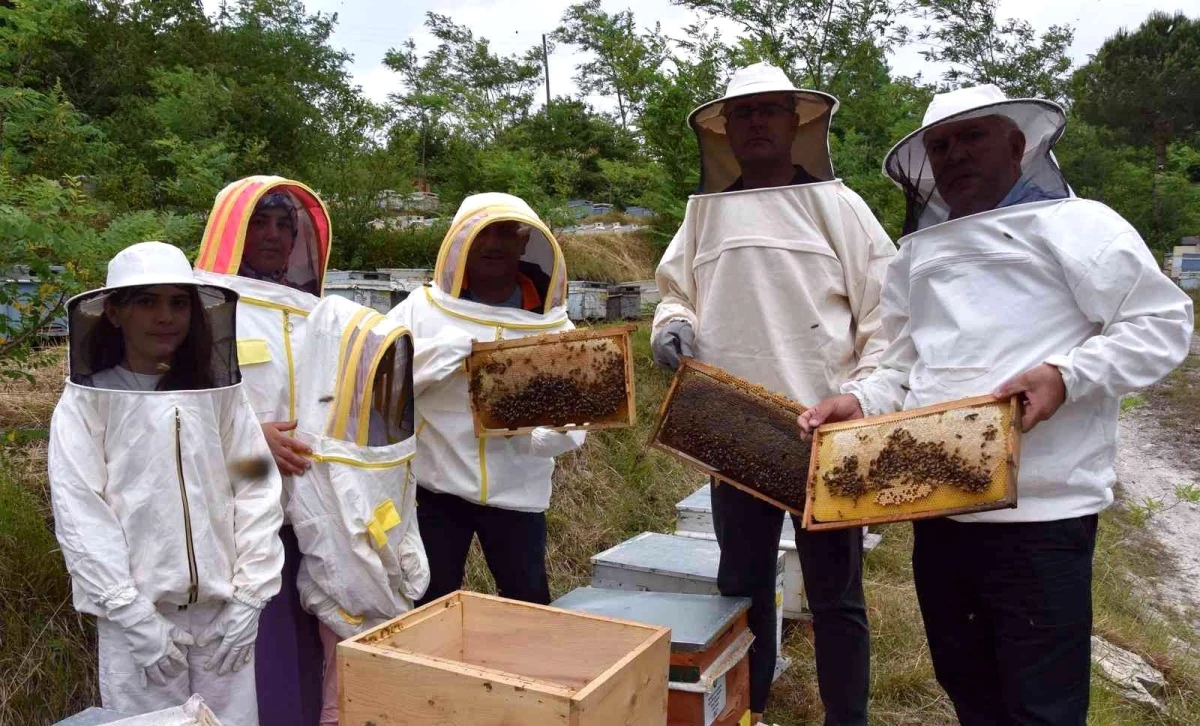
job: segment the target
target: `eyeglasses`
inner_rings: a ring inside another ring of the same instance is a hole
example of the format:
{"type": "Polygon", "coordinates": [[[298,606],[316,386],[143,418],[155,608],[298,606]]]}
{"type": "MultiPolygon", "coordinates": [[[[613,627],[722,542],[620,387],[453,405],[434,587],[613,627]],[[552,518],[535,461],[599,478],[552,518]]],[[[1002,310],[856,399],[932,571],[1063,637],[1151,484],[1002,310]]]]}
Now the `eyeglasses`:
{"type": "Polygon", "coordinates": [[[729,120],[743,122],[751,119],[756,113],[768,120],[773,120],[795,114],[795,110],[776,103],[765,103],[761,104],[737,106],[731,110],[724,110],[723,115],[729,120]]]}

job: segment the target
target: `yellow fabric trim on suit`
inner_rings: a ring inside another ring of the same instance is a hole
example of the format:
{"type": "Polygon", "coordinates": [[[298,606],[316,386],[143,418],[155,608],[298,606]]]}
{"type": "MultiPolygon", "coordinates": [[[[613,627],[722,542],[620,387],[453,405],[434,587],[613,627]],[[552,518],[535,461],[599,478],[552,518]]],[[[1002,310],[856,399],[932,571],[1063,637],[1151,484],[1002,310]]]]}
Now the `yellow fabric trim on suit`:
{"type": "Polygon", "coordinates": [[[478,447],[480,466],[480,504],[487,504],[488,488],[488,479],[486,457],[486,448],[487,438],[478,438],[478,447]]]}
{"type": "Polygon", "coordinates": [[[272,358],[267,341],[263,339],[240,339],[236,341],[237,361],[240,366],[260,364],[270,362],[272,358]]]}
{"type": "MultiPolygon", "coordinates": [[[[202,251],[201,259],[197,261],[196,268],[206,270],[212,269],[221,247],[220,241],[223,236],[223,231],[236,204],[237,198],[251,185],[260,182],[256,177],[248,177],[236,182],[227,195],[218,197],[213,207],[219,206],[225,198],[233,199],[225,208],[218,217],[211,220],[213,235],[209,235],[209,227],[205,229],[204,241],[210,243],[202,251]]],[[[217,270],[213,272],[225,272],[217,270]]]]}
{"type": "Polygon", "coordinates": [[[310,312],[300,308],[257,298],[244,296],[240,296],[239,302],[296,315],[307,318],[310,312]]]}
{"type": "MultiPolygon", "coordinates": [[[[357,362],[351,363],[349,357],[345,355],[347,346],[350,339],[358,328],[363,319],[374,312],[368,308],[364,308],[355,312],[344,329],[339,343],[337,355],[338,365],[337,380],[343,384],[350,373],[342,369],[343,362],[356,367],[357,362]]],[[[338,399],[329,412],[329,419],[326,424],[326,431],[330,432],[330,435],[339,438],[335,433],[337,426],[338,417],[342,414],[342,400],[338,399]]],[[[340,385],[337,392],[341,392],[340,385]]]]}
{"type": "Polygon", "coordinates": [[[470,322],[485,326],[521,330],[543,330],[558,327],[564,325],[562,320],[548,323],[530,324],[506,323],[478,318],[450,310],[433,298],[431,290],[426,286],[425,295],[430,303],[447,315],[470,322]]]}
{"type": "Polygon", "coordinates": [[[411,335],[407,328],[399,327],[388,333],[372,360],[366,380],[367,384],[364,388],[360,403],[356,440],[358,445],[367,446],[369,439],[369,413],[371,409],[371,400],[375,376],[379,365],[390,346],[394,344],[395,340],[402,335],[411,335]]]}
{"type": "Polygon", "coordinates": [[[385,500],[374,509],[372,520],[368,521],[367,528],[375,543],[376,548],[383,548],[387,543],[387,532],[401,524],[401,518],[391,498],[385,500]]]}
{"type": "Polygon", "coordinates": [[[369,337],[369,330],[382,320],[384,316],[372,310],[361,323],[360,327],[361,333],[354,342],[347,358],[347,368],[340,372],[342,379],[337,400],[337,411],[332,434],[334,438],[344,439],[348,422],[349,409],[359,361],[363,349],[369,337]]]}
{"type": "Polygon", "coordinates": [[[365,462],[360,460],[334,455],[329,455],[313,453],[307,456],[314,461],[322,463],[336,463],[369,470],[377,470],[393,468],[406,464],[412,460],[413,454],[399,459],[380,462],[365,462]]]}

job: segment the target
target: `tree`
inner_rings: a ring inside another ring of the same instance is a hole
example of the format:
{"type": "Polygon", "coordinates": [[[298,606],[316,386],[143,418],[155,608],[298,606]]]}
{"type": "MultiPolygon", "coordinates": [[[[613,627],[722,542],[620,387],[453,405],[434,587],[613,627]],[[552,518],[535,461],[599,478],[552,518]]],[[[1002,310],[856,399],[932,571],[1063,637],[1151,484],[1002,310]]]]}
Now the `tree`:
{"type": "Polygon", "coordinates": [[[540,80],[542,51],[541,45],[522,54],[503,56],[493,53],[487,38],[477,38],[469,28],[454,23],[446,16],[431,12],[426,15],[426,26],[440,43],[422,62],[417,56],[412,42],[387,52],[384,61],[389,68],[401,74],[406,84],[405,93],[393,95],[393,102],[410,113],[419,109],[444,111],[440,118],[480,142],[494,141],[508,128],[527,115],[540,80]]]}
{"type": "Polygon", "coordinates": [[[884,53],[907,38],[906,28],[898,22],[908,3],[894,3],[887,0],[672,0],[673,4],[736,23],[745,32],[733,49],[737,65],[760,61],[770,62],[784,69],[793,79],[818,90],[825,90],[863,54],[864,47],[877,48],[884,53]]]}
{"type": "Polygon", "coordinates": [[[1135,143],[1152,145],[1155,153],[1154,163],[1156,170],[1167,167],[1167,148],[1174,139],[1200,131],[1200,20],[1191,20],[1182,14],[1170,15],[1155,11],[1133,34],[1123,29],[1104,43],[1089,63],[1079,70],[1074,79],[1075,111],[1089,122],[1124,131],[1135,143]]]}
{"type": "Polygon", "coordinates": [[[621,125],[627,128],[630,115],[640,113],[647,92],[667,56],[668,46],[658,24],[651,32],[639,33],[631,10],[610,14],[601,9],[600,0],[589,0],[567,8],[559,28],[552,35],[557,41],[577,46],[593,54],[593,59],[578,65],[575,80],[584,93],[596,93],[616,96],[621,125]]]}
{"type": "Polygon", "coordinates": [[[1072,66],[1068,53],[1075,32],[1068,26],[1052,26],[1040,36],[1027,20],[1016,18],[1000,21],[996,18],[999,0],[917,0],[920,14],[931,22],[916,37],[928,47],[920,53],[927,61],[951,65],[942,78],[951,87],[994,83],[1012,97],[1032,97],[1060,100],[1066,96],[1068,71],[1072,66]]]}

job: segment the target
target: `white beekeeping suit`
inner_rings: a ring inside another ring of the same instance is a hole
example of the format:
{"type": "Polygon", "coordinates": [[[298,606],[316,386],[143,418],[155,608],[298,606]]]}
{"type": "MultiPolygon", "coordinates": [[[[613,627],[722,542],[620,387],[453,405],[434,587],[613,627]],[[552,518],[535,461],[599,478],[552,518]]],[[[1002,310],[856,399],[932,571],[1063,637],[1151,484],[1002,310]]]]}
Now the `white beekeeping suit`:
{"type": "Polygon", "coordinates": [[[100,691],[106,707],[125,713],[140,713],[177,705],[198,692],[226,724],[257,724],[254,669],[249,667],[260,610],[279,590],[283,552],[277,533],[282,521],[279,476],[269,464],[270,453],[240,381],[233,336],[238,294],[222,286],[199,284],[182,252],[168,245],[151,241],[125,249],[110,262],[106,287],[69,300],[70,377],[52,418],[48,465],[56,532],[71,577],[76,610],[98,617],[100,691]],[[121,332],[104,326],[106,297],[161,285],[194,291],[188,341],[208,340],[206,348],[191,348],[207,387],[176,391],[165,377],[139,375],[100,360],[98,338],[121,332]]]}
{"type": "Polygon", "coordinates": [[[554,457],[579,447],[585,439],[583,432],[560,433],[540,428],[529,435],[476,438],[468,400],[468,382],[463,365],[474,341],[491,341],[573,330],[566,313],[566,266],[560,247],[547,227],[525,202],[509,194],[487,193],[465,198],[441,246],[432,284],[414,292],[387,316],[412,331],[416,343],[415,380],[418,450],[414,471],[421,486],[432,491],[455,495],[471,502],[520,511],[541,512],[549,507],[554,457]],[[485,304],[462,298],[469,246],[484,226],[503,221],[513,221],[529,226],[530,236],[521,264],[522,274],[539,281],[546,289],[535,309],[518,309],[485,304]]]}
{"type": "Polygon", "coordinates": [[[1187,356],[1192,330],[1192,307],[1188,297],[1165,276],[1135,229],[1106,205],[1073,196],[1050,151],[1065,127],[1065,114],[1056,103],[1033,99],[1008,99],[995,86],[980,86],[937,96],[926,114],[924,126],[900,142],[887,156],[883,170],[908,194],[908,233],[888,273],[884,293],[884,329],[892,341],[873,377],[846,385],[868,416],[990,393],[1008,380],[1046,362],[1060,371],[1068,398],[1051,419],[1042,422],[1022,440],[1019,507],[952,518],[965,522],[1049,521],[1095,514],[1113,502],[1119,397],[1157,382],[1187,356]],[[953,219],[934,182],[922,137],[932,125],[1000,115],[1018,128],[1026,138],[1020,179],[996,209],[953,219]]]}
{"type": "Polygon", "coordinates": [[[313,450],[313,467],[297,480],[288,511],[304,555],[298,582],[303,605],[341,638],[346,638],[406,612],[424,593],[430,577],[415,512],[416,487],[411,470],[416,447],[413,418],[412,366],[413,349],[411,335],[405,328],[374,311],[343,298],[324,299],[311,313],[305,347],[301,349],[307,365],[300,371],[298,395],[299,437],[313,450]]]}

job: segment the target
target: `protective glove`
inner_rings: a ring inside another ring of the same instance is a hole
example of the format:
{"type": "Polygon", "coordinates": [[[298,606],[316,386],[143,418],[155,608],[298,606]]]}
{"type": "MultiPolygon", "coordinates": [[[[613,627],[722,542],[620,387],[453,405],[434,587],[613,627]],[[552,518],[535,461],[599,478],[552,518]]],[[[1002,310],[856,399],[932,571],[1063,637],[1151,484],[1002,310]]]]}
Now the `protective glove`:
{"type": "Polygon", "coordinates": [[[133,663],[143,669],[146,680],[163,687],[187,668],[187,658],[177,645],[189,646],[194,644],[192,636],[171,623],[159,613],[152,603],[140,596],[128,604],[108,610],[108,618],[121,627],[129,646],[133,663]]]}
{"type": "Polygon", "coordinates": [[[414,517],[399,546],[399,563],[403,576],[403,584],[399,591],[410,601],[415,602],[424,596],[430,582],[431,574],[427,557],[419,531],[418,524],[414,517]]]}
{"type": "Polygon", "coordinates": [[[232,671],[237,671],[252,659],[257,634],[261,609],[234,600],[228,602],[217,617],[197,639],[197,645],[205,647],[220,637],[221,641],[216,651],[205,665],[205,670],[218,669],[218,675],[222,676],[232,671]]]}
{"type": "Polygon", "coordinates": [[[530,434],[530,444],[529,453],[533,456],[553,458],[577,449],[582,445],[585,436],[584,432],[561,432],[546,428],[535,428],[530,434]]]}
{"type": "Polygon", "coordinates": [[[666,322],[654,335],[652,341],[652,349],[654,360],[659,366],[671,370],[675,370],[679,367],[681,357],[693,357],[695,336],[691,324],[684,320],[678,319],[666,322]]]}
{"type": "Polygon", "coordinates": [[[345,640],[356,636],[365,631],[374,625],[365,619],[358,623],[347,621],[343,616],[343,610],[331,599],[326,599],[312,609],[313,615],[338,636],[339,640],[345,640]]]}

